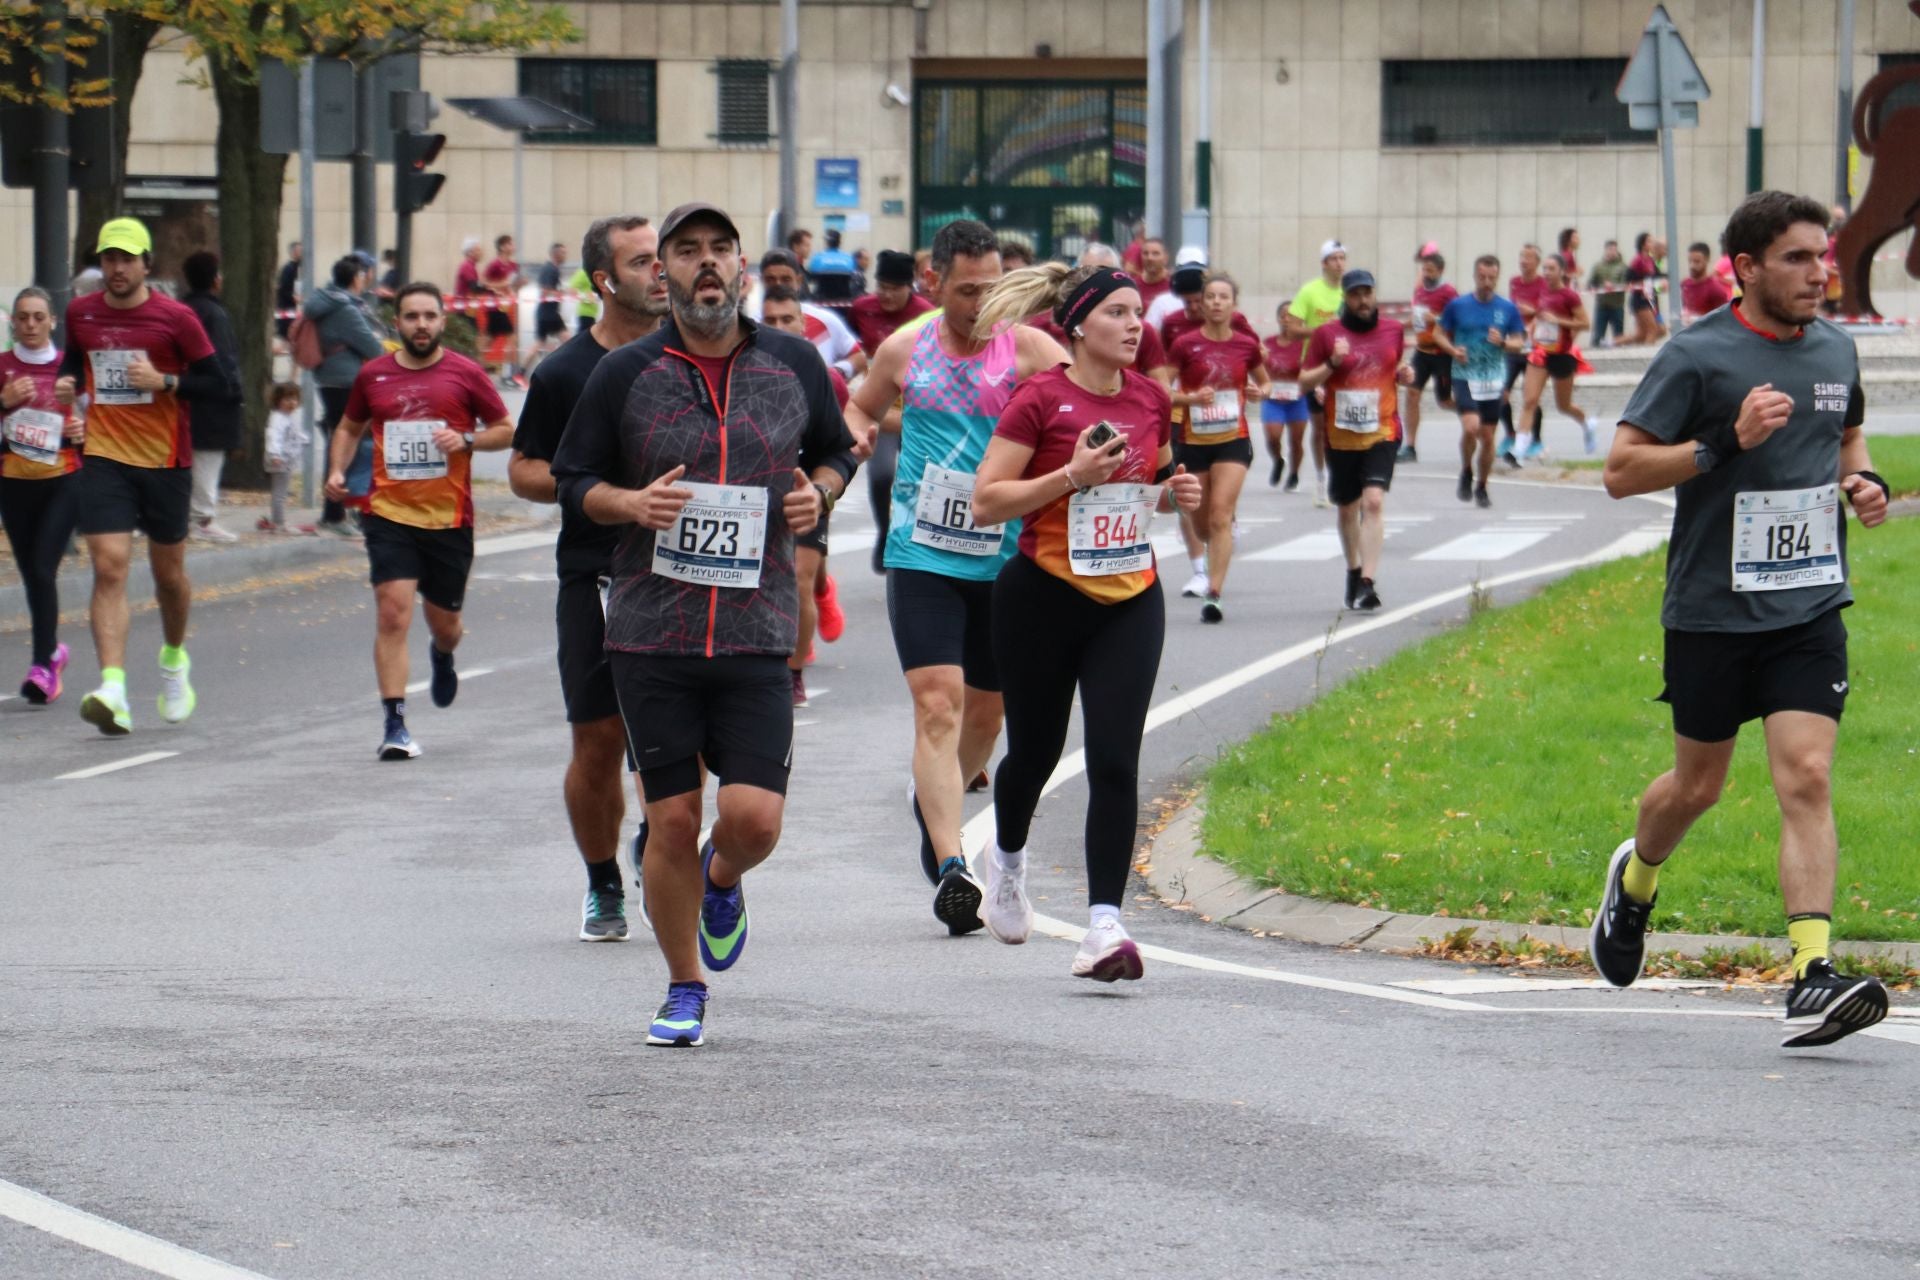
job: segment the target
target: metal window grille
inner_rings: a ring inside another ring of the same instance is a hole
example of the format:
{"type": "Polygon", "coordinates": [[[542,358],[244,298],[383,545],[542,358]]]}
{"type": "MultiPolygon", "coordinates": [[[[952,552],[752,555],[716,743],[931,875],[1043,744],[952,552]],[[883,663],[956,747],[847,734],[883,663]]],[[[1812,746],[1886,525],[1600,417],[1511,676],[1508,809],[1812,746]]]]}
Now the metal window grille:
{"type": "Polygon", "coordinates": [[[1560,59],[1387,60],[1382,63],[1382,145],[1408,147],[1567,146],[1654,142],[1655,134],[1629,128],[1628,109],[1613,97],[1627,60],[1616,58],[1560,59]]]}
{"type": "Polygon", "coordinates": [[[723,59],[715,64],[718,92],[718,125],[717,140],[724,145],[766,146],[772,139],[771,104],[772,66],[765,61],[742,59],[723,59]]]}
{"type": "Polygon", "coordinates": [[[528,132],[528,142],[607,145],[657,145],[657,64],[654,60],[522,58],[518,63],[519,92],[525,96],[538,98],[593,122],[593,128],[576,132],[528,132]]]}

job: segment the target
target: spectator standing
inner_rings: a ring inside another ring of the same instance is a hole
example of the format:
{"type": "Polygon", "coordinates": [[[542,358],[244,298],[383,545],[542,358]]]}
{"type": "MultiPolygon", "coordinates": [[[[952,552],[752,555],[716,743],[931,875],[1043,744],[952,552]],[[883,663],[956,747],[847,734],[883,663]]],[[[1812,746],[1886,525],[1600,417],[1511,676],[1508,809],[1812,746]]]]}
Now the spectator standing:
{"type": "Polygon", "coordinates": [[[1611,345],[1608,336],[1610,328],[1615,341],[1624,338],[1625,322],[1627,265],[1616,240],[1605,241],[1602,259],[1596,261],[1589,274],[1588,287],[1594,292],[1594,344],[1596,348],[1611,345]]]}
{"type": "Polygon", "coordinates": [[[275,300],[275,331],[281,340],[287,339],[292,321],[291,313],[300,305],[300,272],[304,251],[302,243],[296,240],[288,245],[288,259],[280,268],[276,279],[275,300]]]}
{"type": "Polygon", "coordinates": [[[600,315],[601,305],[590,275],[584,266],[575,271],[568,281],[569,287],[577,296],[576,309],[577,313],[576,332],[584,332],[593,328],[600,315]]]}
{"type": "Polygon", "coordinates": [[[309,442],[301,417],[302,391],[295,383],[278,383],[271,389],[269,419],[264,441],[265,467],[270,483],[270,515],[259,519],[256,531],[279,534],[295,533],[312,535],[318,532],[312,525],[290,530],[286,523],[286,506],[294,464],[303,454],[309,442]]]}
{"type": "Polygon", "coordinates": [[[849,301],[855,296],[854,281],[857,270],[853,257],[842,249],[842,232],[836,228],[829,228],[825,233],[825,248],[803,260],[814,298],[821,301],[834,302],[849,301]]]}
{"type": "Polygon", "coordinates": [[[239,393],[240,381],[237,340],[229,315],[219,297],[222,282],[219,259],[214,253],[202,251],[189,256],[182,266],[188,291],[182,300],[198,318],[234,392],[231,396],[201,397],[188,402],[193,459],[189,538],[226,544],[237,540],[236,535],[216,523],[221,476],[228,453],[240,446],[243,409],[239,393]]]}
{"type": "Polygon", "coordinates": [[[868,291],[868,284],[872,271],[872,258],[867,249],[859,248],[852,252],[855,266],[854,297],[864,296],[868,291]]]}
{"type": "MultiPolygon", "coordinates": [[[[350,389],[363,363],[385,353],[385,345],[361,298],[366,275],[357,258],[348,256],[334,263],[329,280],[304,306],[302,311],[316,328],[324,360],[312,373],[322,401],[321,433],[330,452],[332,433],[344,414],[350,389]]],[[[348,476],[349,490],[364,495],[371,480],[371,442],[363,439],[361,456],[348,476]]],[[[321,529],[343,536],[351,536],[343,503],[328,499],[323,507],[321,529]]]]}

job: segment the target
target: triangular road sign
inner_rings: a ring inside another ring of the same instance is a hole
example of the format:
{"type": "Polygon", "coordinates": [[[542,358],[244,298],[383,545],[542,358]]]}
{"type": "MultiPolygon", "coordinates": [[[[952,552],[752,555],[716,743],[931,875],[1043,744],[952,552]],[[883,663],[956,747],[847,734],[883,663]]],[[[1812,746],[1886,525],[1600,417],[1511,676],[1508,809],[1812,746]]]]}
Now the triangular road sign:
{"type": "Polygon", "coordinates": [[[1710,90],[1698,66],[1663,5],[1656,5],[1636,49],[1616,90],[1616,100],[1630,106],[1656,106],[1664,99],[1671,103],[1697,103],[1710,97],[1710,90]]]}

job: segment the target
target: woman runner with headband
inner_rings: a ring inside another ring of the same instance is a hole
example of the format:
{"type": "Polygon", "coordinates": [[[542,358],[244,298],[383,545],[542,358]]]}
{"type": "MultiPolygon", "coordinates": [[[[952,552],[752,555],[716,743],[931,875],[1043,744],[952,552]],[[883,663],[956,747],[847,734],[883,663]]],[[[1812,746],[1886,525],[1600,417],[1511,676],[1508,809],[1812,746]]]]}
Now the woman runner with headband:
{"type": "Polygon", "coordinates": [[[1089,795],[1084,833],[1091,924],[1071,966],[1073,975],[1108,982],[1142,976],[1141,955],[1119,921],[1136,836],[1138,754],[1164,642],[1165,608],[1148,531],[1155,510],[1195,510],[1202,499],[1199,478],[1172,464],[1169,392],[1132,367],[1143,330],[1141,297],[1131,277],[1109,267],[1068,268],[1052,262],[1010,274],[987,296],[978,322],[986,331],[1049,307],[1071,344],[1072,362],[1041,373],[1023,385],[1001,415],[976,476],[973,518],[983,526],[1023,518],[1017,551],[995,579],[991,633],[1005,701],[1007,752],[995,777],[996,841],[987,856],[984,922],[1002,943],[1024,943],[1034,917],[1025,889],[1027,838],[1035,808],[1064,747],[1077,686],[1081,699],[1089,795]]]}

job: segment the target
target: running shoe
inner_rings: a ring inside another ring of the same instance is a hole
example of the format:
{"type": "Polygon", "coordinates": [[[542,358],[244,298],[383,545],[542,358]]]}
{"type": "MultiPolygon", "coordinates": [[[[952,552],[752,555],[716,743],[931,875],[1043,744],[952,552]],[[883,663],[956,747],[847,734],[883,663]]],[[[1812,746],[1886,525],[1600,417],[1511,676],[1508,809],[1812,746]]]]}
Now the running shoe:
{"type": "Polygon", "coordinates": [[[845,615],[838,600],[837,584],[831,575],[823,573],[820,579],[824,586],[815,593],[818,615],[817,631],[821,640],[830,643],[837,641],[845,631],[845,615]]]}
{"type": "Polygon", "coordinates": [[[930,884],[938,885],[940,877],[940,863],[923,816],[917,802],[917,790],[915,782],[910,776],[907,788],[907,796],[910,815],[914,822],[919,835],[919,853],[922,870],[930,884]]]}
{"type": "Polygon", "coordinates": [[[1202,598],[1209,593],[1210,585],[1208,577],[1204,571],[1196,571],[1183,588],[1181,592],[1182,597],[1189,598],[1202,598]]]}
{"type": "Polygon", "coordinates": [[[1492,505],[1487,487],[1483,484],[1475,487],[1473,491],[1473,501],[1478,509],[1489,509],[1492,505]]]}
{"type": "Polygon", "coordinates": [[[1330,504],[1328,498],[1325,480],[1323,476],[1317,476],[1313,504],[1317,508],[1327,508],[1330,504]]]}
{"type": "Polygon", "coordinates": [[[1517,470],[1521,469],[1522,464],[1509,445],[1500,452],[1499,456],[1501,461],[1511,469],[1517,470]]]}
{"type": "Polygon", "coordinates": [[[1026,865],[1025,859],[1018,870],[1009,871],[1000,866],[1000,849],[995,845],[989,847],[984,859],[986,870],[986,904],[981,916],[988,930],[997,940],[1010,945],[1023,944],[1031,934],[1035,914],[1025,891],[1026,865]]]}
{"type": "Polygon", "coordinates": [[[190,529],[189,536],[194,540],[224,544],[238,542],[238,535],[210,521],[194,524],[190,529]]]}
{"type": "Polygon", "coordinates": [[[1582,435],[1584,452],[1588,455],[1594,454],[1597,446],[1597,434],[1593,421],[1589,418],[1582,421],[1582,435]]]}
{"type": "Polygon", "coordinates": [[[1528,445],[1523,457],[1528,461],[1532,461],[1541,458],[1545,452],[1543,441],[1536,439],[1528,445]]]}
{"type": "Polygon", "coordinates": [[[1287,474],[1282,487],[1283,493],[1292,493],[1297,491],[1299,487],[1299,475],[1297,468],[1290,470],[1287,474]]]}
{"type": "Polygon", "coordinates": [[[123,736],[131,733],[131,719],[124,686],[119,684],[105,683],[82,700],[80,712],[82,718],[108,736],[123,736]]]}
{"type": "Polygon", "coordinates": [[[417,758],[421,753],[421,748],[411,737],[403,721],[389,721],[383,740],[377,752],[377,758],[384,763],[417,758]]]}
{"type": "Polygon", "coordinates": [[[1469,469],[1461,471],[1456,488],[1456,498],[1462,502],[1470,502],[1473,498],[1473,472],[1469,469]]]}
{"type": "Polygon", "coordinates": [[[669,1047],[700,1047],[704,1042],[704,1017],[708,998],[705,983],[670,983],[666,998],[654,1017],[646,1039],[647,1045],[669,1047]]]}
{"type": "Polygon", "coordinates": [[[648,836],[648,824],[643,815],[631,846],[631,856],[633,876],[640,902],[640,917],[642,922],[649,930],[653,929],[647,900],[643,867],[644,852],[648,836]]]}
{"type": "Polygon", "coordinates": [[[1200,615],[1203,623],[1212,624],[1221,623],[1224,619],[1224,612],[1218,595],[1209,594],[1202,606],[1200,615]]]}
{"type": "Polygon", "coordinates": [[[961,936],[980,929],[984,923],[980,916],[980,909],[984,900],[984,885],[971,873],[964,857],[950,857],[942,864],[940,877],[933,904],[934,915],[948,928],[950,936],[961,936]]]}
{"type": "Polygon", "coordinates": [[[799,669],[790,669],[791,702],[794,707],[804,707],[808,701],[808,696],[804,680],[803,671],[799,669]]]}
{"type": "Polygon", "coordinates": [[[1269,476],[1269,487],[1278,487],[1282,481],[1284,469],[1284,460],[1276,456],[1272,461],[1269,476]]]}
{"type": "Polygon", "coordinates": [[[589,942],[606,942],[625,941],[629,935],[624,910],[624,895],[619,892],[594,890],[590,888],[584,896],[579,940],[589,942]]]}
{"type": "Polygon", "coordinates": [[[1372,579],[1363,577],[1360,581],[1360,589],[1356,596],[1354,607],[1359,611],[1366,612],[1377,610],[1382,607],[1382,602],[1375,589],[1375,585],[1372,579]]]}
{"type": "Polygon", "coordinates": [[[63,690],[63,673],[69,659],[69,649],[63,642],[56,645],[48,665],[36,664],[32,666],[20,690],[20,696],[32,705],[45,705],[59,698],[63,690]]]}
{"type": "Polygon", "coordinates": [[[1346,575],[1346,582],[1344,596],[1344,605],[1348,610],[1356,607],[1360,589],[1361,575],[1359,569],[1348,569],[1346,575]]]}
{"type": "Polygon", "coordinates": [[[1137,980],[1143,976],[1143,962],[1138,948],[1117,920],[1106,920],[1088,929],[1072,962],[1071,975],[1109,983],[1120,980],[1137,980]]]}
{"type": "Polygon", "coordinates": [[[1417,449],[1410,445],[1403,445],[1397,455],[1397,461],[1407,463],[1418,463],[1417,449]]]}
{"type": "Polygon", "coordinates": [[[701,862],[704,890],[701,906],[698,941],[702,960],[707,969],[714,972],[724,971],[736,964],[744,951],[748,936],[749,920],[745,902],[743,882],[728,889],[716,887],[707,875],[716,851],[710,839],[703,850],[701,862]]]}
{"type": "Polygon", "coordinates": [[[431,671],[430,684],[430,698],[436,707],[445,708],[452,704],[457,694],[459,683],[454,654],[442,652],[429,640],[429,654],[431,671]]]}
{"type": "Polygon", "coordinates": [[[1645,937],[1653,903],[1642,904],[1625,893],[1622,883],[1624,870],[1635,849],[1634,839],[1628,839],[1617,847],[1610,861],[1602,901],[1593,921],[1590,937],[1590,958],[1595,968],[1610,985],[1623,988],[1632,985],[1640,975],[1644,964],[1646,945],[1645,937]]]}
{"type": "Polygon", "coordinates": [[[191,716],[197,704],[197,697],[189,681],[191,661],[182,650],[182,664],[175,669],[160,665],[161,691],[157,699],[157,708],[163,721],[170,724],[183,722],[191,716]]]}
{"type": "Polygon", "coordinates": [[[1803,975],[1795,980],[1786,1002],[1784,1048],[1808,1048],[1828,1044],[1877,1024],[1887,1016],[1889,1008],[1888,994],[1881,982],[1872,977],[1842,976],[1828,959],[1812,960],[1803,975]]]}

